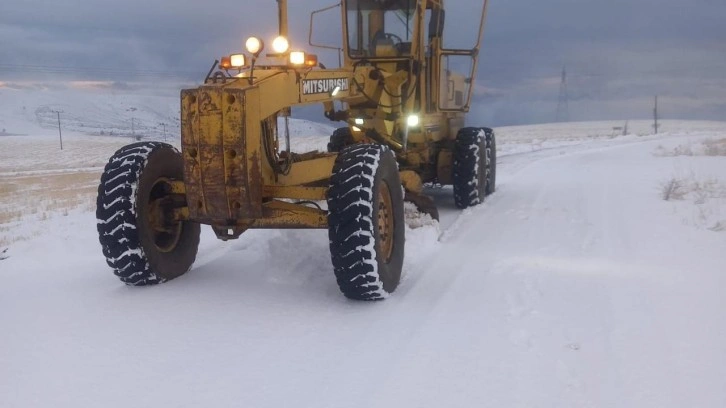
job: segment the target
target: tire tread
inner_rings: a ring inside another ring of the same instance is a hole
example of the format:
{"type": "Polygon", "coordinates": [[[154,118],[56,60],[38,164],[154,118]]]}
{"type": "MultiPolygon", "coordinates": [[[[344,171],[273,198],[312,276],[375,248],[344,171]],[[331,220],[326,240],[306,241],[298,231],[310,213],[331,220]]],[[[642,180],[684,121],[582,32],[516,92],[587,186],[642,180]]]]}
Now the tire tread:
{"type": "Polygon", "coordinates": [[[373,206],[373,193],[376,168],[384,158],[384,154],[389,154],[386,147],[374,144],[360,144],[343,148],[335,163],[327,197],[329,213],[328,217],[331,258],[337,282],[342,293],[349,298],[359,300],[378,300],[387,297],[381,278],[377,272],[373,206]]]}
{"type": "Polygon", "coordinates": [[[116,151],[105,167],[98,189],[96,213],[99,240],[107,263],[119,279],[127,285],[140,286],[162,283],[166,281],[152,271],[141,244],[136,224],[136,195],[138,183],[152,151],[161,148],[170,148],[176,150],[172,146],[157,142],[139,142],[124,147],[116,151]]]}

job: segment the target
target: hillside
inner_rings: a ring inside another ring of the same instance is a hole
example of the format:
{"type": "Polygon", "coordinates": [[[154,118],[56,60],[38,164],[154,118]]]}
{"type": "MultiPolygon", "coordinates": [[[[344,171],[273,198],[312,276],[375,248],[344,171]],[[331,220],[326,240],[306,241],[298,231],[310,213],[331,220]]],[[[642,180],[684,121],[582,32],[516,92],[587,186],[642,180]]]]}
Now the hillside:
{"type": "MultiPolygon", "coordinates": [[[[147,139],[172,141],[179,139],[179,89],[170,86],[149,90],[142,88],[113,87],[113,84],[99,83],[74,83],[61,85],[57,88],[50,88],[45,85],[29,85],[25,87],[11,87],[0,82],[0,136],[5,135],[58,135],[58,112],[60,112],[61,126],[63,132],[68,135],[87,135],[118,136],[131,138],[132,134],[147,139]]],[[[331,126],[292,118],[291,132],[293,136],[306,136],[331,133],[331,126]]]]}

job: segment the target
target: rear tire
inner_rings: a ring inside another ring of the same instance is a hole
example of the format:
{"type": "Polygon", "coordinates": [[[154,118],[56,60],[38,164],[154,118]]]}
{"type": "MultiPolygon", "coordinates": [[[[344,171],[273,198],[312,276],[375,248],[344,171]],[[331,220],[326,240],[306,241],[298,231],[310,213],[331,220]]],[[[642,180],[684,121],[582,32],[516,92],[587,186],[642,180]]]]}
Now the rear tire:
{"type": "Polygon", "coordinates": [[[168,224],[169,228],[161,231],[151,225],[151,201],[168,195],[168,185],[165,180],[183,180],[183,160],[178,150],[167,144],[155,142],[141,142],[129,145],[117,151],[105,167],[98,190],[96,217],[100,243],[108,264],[120,280],[128,285],[137,286],[157,284],[180,276],[188,271],[196,258],[200,232],[199,224],[186,221],[168,224]]]}
{"type": "Polygon", "coordinates": [[[328,217],[331,258],[338,284],[342,293],[349,298],[359,300],[382,300],[395,290],[400,281],[404,255],[405,229],[403,202],[403,192],[395,156],[387,147],[375,144],[357,144],[343,149],[336,159],[327,198],[329,211],[328,217]]]}
{"type": "Polygon", "coordinates": [[[486,152],[486,168],[487,172],[486,177],[486,183],[485,192],[487,196],[495,192],[496,190],[496,169],[497,165],[496,144],[496,138],[493,129],[489,128],[482,128],[485,132],[486,152]]]}
{"type": "Polygon", "coordinates": [[[463,209],[480,204],[484,200],[486,191],[485,175],[486,171],[485,158],[484,156],[486,151],[485,130],[478,128],[461,128],[458,133],[455,141],[453,171],[453,182],[454,198],[455,204],[458,208],[463,209]]]}
{"type": "Polygon", "coordinates": [[[489,128],[462,128],[457,135],[454,151],[453,176],[454,198],[456,207],[463,209],[482,203],[487,195],[493,194],[496,187],[496,143],[493,130],[489,128]]]}

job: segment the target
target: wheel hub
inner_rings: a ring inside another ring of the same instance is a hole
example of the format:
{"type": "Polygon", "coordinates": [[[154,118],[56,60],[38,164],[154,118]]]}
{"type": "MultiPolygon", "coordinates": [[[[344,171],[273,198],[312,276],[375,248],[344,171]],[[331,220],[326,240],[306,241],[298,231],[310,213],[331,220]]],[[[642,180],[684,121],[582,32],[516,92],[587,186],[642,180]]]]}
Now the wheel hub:
{"type": "Polygon", "coordinates": [[[182,231],[182,222],[174,219],[173,208],[173,200],[170,199],[171,186],[166,178],[160,178],[153,185],[148,199],[147,214],[151,230],[151,236],[154,244],[159,251],[164,252],[172,252],[177,245],[180,239],[182,231]]]}
{"type": "Polygon", "coordinates": [[[384,263],[389,263],[393,252],[394,225],[392,199],[389,187],[385,181],[381,180],[381,185],[379,190],[378,199],[378,249],[380,256],[384,263]]]}

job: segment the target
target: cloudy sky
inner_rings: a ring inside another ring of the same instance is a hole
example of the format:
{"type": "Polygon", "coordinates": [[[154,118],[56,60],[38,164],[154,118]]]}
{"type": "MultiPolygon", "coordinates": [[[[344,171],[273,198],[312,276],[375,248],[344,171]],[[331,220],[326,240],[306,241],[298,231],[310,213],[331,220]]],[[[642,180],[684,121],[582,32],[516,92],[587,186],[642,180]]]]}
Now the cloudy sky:
{"type": "MultiPolygon", "coordinates": [[[[562,67],[567,66],[570,116],[571,120],[633,119],[651,116],[653,95],[660,94],[663,117],[726,120],[726,8],[725,0],[491,0],[479,72],[479,91],[473,111],[481,124],[503,125],[554,121],[562,67]]],[[[221,0],[210,2],[183,0],[20,0],[3,2],[0,12],[0,81],[31,81],[106,80],[124,82],[158,81],[166,77],[189,84],[200,81],[215,58],[242,48],[243,39],[252,34],[271,39],[277,30],[275,0],[221,0]]],[[[447,33],[450,45],[469,46],[481,0],[448,0],[447,33]]],[[[293,43],[303,46],[307,43],[308,13],[336,0],[289,0],[293,43]]],[[[321,19],[322,38],[338,38],[333,33],[340,25],[334,12],[321,19]]],[[[336,60],[328,56],[330,65],[336,60]]]]}

